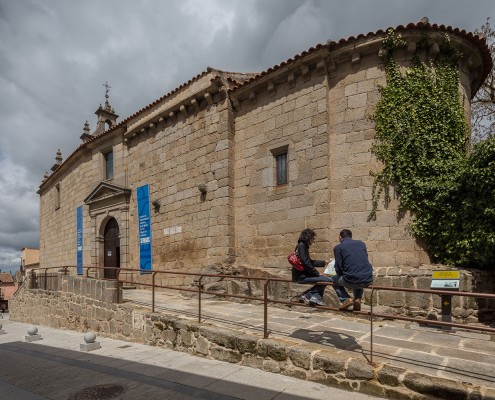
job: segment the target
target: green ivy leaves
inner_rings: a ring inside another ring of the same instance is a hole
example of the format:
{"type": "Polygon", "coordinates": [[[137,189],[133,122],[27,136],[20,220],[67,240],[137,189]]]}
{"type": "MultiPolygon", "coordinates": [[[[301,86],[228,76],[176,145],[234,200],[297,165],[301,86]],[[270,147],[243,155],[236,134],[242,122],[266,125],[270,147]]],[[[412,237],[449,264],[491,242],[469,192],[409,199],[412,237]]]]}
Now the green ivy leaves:
{"type": "MultiPolygon", "coordinates": [[[[394,187],[399,194],[400,211],[410,211],[413,217],[409,229],[415,236],[424,240],[434,261],[455,265],[483,267],[495,267],[495,148],[494,139],[476,146],[470,155],[467,151],[468,127],[465,120],[459,90],[459,73],[457,67],[458,52],[453,49],[447,35],[439,47],[441,51],[434,60],[421,61],[419,55],[414,56],[414,65],[403,74],[392,56],[394,49],[405,46],[405,42],[389,30],[383,45],[388,50],[386,64],[387,86],[381,89],[381,98],[372,117],[375,123],[376,136],[372,151],[383,164],[383,170],[373,173],[373,207],[368,220],[375,219],[380,197],[384,195],[385,205],[389,200],[389,188],[394,187]]],[[[425,37],[418,52],[428,45],[425,37]]]]}

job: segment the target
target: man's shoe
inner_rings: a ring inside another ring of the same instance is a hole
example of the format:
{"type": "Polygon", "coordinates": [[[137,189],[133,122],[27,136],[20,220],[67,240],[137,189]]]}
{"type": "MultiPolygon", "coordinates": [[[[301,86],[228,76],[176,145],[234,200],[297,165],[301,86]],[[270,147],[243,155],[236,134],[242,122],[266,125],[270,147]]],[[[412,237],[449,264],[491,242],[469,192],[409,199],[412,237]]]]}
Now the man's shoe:
{"type": "Polygon", "coordinates": [[[361,298],[355,298],[353,302],[353,311],[361,311],[361,298]]]}
{"type": "Polygon", "coordinates": [[[339,307],[339,310],[346,310],[351,306],[353,305],[353,300],[351,298],[347,298],[339,307]]]}
{"type": "Polygon", "coordinates": [[[302,302],[307,305],[311,304],[310,303],[310,299],[305,295],[301,295],[300,300],[302,302]]]}
{"type": "Polygon", "coordinates": [[[317,295],[313,296],[312,296],[309,301],[309,304],[314,305],[325,306],[325,304],[321,296],[315,296],[317,295]]]}

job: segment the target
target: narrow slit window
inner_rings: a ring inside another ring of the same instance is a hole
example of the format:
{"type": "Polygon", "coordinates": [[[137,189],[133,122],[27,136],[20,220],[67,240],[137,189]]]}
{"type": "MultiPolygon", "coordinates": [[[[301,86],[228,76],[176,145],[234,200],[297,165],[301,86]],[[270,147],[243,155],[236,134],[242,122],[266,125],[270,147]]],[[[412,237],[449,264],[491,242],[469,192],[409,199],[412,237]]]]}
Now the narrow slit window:
{"type": "Polygon", "coordinates": [[[55,187],[55,209],[59,209],[60,208],[61,200],[60,188],[60,184],[56,184],[55,187]]]}
{"type": "Polygon", "coordinates": [[[113,152],[111,151],[104,154],[105,162],[105,179],[113,179],[114,174],[113,159],[113,152]]]}
{"type": "Polygon", "coordinates": [[[276,162],[276,179],[277,185],[282,185],[287,184],[287,152],[282,153],[278,154],[275,156],[276,162]]]}

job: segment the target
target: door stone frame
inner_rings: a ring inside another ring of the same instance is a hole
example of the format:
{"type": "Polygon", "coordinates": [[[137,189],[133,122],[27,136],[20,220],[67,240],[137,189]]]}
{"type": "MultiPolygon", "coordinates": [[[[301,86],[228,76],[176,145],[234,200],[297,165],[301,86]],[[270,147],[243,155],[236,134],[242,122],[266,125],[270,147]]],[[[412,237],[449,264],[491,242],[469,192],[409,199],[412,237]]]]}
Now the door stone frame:
{"type": "MultiPolygon", "coordinates": [[[[91,219],[91,266],[96,267],[104,267],[104,234],[106,225],[112,217],[117,221],[119,228],[120,252],[120,268],[129,268],[130,259],[129,218],[129,206],[131,190],[127,188],[110,184],[107,182],[101,182],[84,201],[89,207],[89,215],[91,219]]],[[[104,273],[104,269],[97,269],[96,276],[103,279],[104,273]]]]}

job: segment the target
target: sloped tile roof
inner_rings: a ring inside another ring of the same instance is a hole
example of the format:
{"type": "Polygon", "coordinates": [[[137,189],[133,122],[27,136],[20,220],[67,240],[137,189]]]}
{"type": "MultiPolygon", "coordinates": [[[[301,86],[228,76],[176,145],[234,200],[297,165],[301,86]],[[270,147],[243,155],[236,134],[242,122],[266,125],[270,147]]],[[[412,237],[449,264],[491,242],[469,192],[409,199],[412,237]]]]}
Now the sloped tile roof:
{"type": "MultiPolygon", "coordinates": [[[[83,143],[75,149],[57,169],[53,171],[54,173],[80,150],[90,143],[102,136],[115,130],[123,126],[130,120],[150,109],[166,98],[171,96],[180,90],[188,86],[202,77],[211,72],[217,72],[217,77],[222,76],[228,82],[229,86],[228,91],[233,92],[254,82],[276,71],[326,47],[330,50],[334,50],[341,46],[350,44],[356,41],[363,39],[386,34],[388,27],[385,31],[381,29],[375,32],[369,32],[366,34],[360,34],[355,37],[351,36],[346,39],[340,39],[338,42],[330,41],[325,44],[318,44],[314,47],[300,53],[289,59],[262,72],[256,73],[236,73],[223,71],[208,67],[209,68],[158,99],[132,114],[116,125],[83,143]]],[[[422,29],[439,31],[457,35],[471,42],[479,49],[483,59],[483,67],[482,76],[480,82],[484,82],[490,71],[493,65],[491,54],[484,38],[470,32],[449,26],[419,22],[417,23],[409,23],[407,26],[401,25],[393,29],[398,32],[414,29],[422,29]]],[[[40,189],[48,182],[53,174],[40,184],[40,189]]],[[[478,89],[478,87],[473,90],[474,94],[478,89]]]]}
{"type": "Polygon", "coordinates": [[[13,283],[15,282],[13,278],[10,274],[11,273],[0,272],[0,283],[13,283]]]}
{"type": "MultiPolygon", "coordinates": [[[[80,144],[65,160],[59,167],[52,172],[55,172],[71,158],[81,149],[86,147],[90,143],[102,136],[115,130],[125,125],[129,121],[139,115],[150,109],[165,99],[173,95],[182,89],[190,85],[207,74],[211,72],[217,73],[217,77],[213,78],[212,80],[221,76],[225,78],[231,86],[239,85],[243,81],[255,75],[255,73],[244,73],[223,71],[209,67],[208,69],[197,75],[174,89],[168,93],[129,116],[114,126],[103,132],[97,135],[93,136],[88,140],[80,144]]],[[[45,180],[40,184],[40,190],[44,185],[45,183],[49,181],[53,173],[45,180]]]]}
{"type": "MultiPolygon", "coordinates": [[[[405,26],[401,25],[393,29],[398,32],[409,30],[418,29],[434,30],[457,35],[473,43],[480,51],[483,57],[483,72],[481,82],[485,80],[492,67],[492,58],[485,39],[475,34],[449,26],[441,25],[420,22],[418,23],[411,23],[405,26]]],[[[325,44],[319,44],[283,62],[253,76],[229,90],[231,93],[240,88],[248,85],[269,74],[295,62],[306,56],[316,52],[327,46],[328,50],[333,50],[341,46],[350,44],[356,41],[376,36],[385,35],[388,29],[384,30],[381,29],[375,32],[370,32],[366,34],[359,34],[357,37],[351,36],[346,39],[340,39],[338,42],[330,41],[325,44]]],[[[479,89],[476,87],[473,94],[479,89]]]]}

